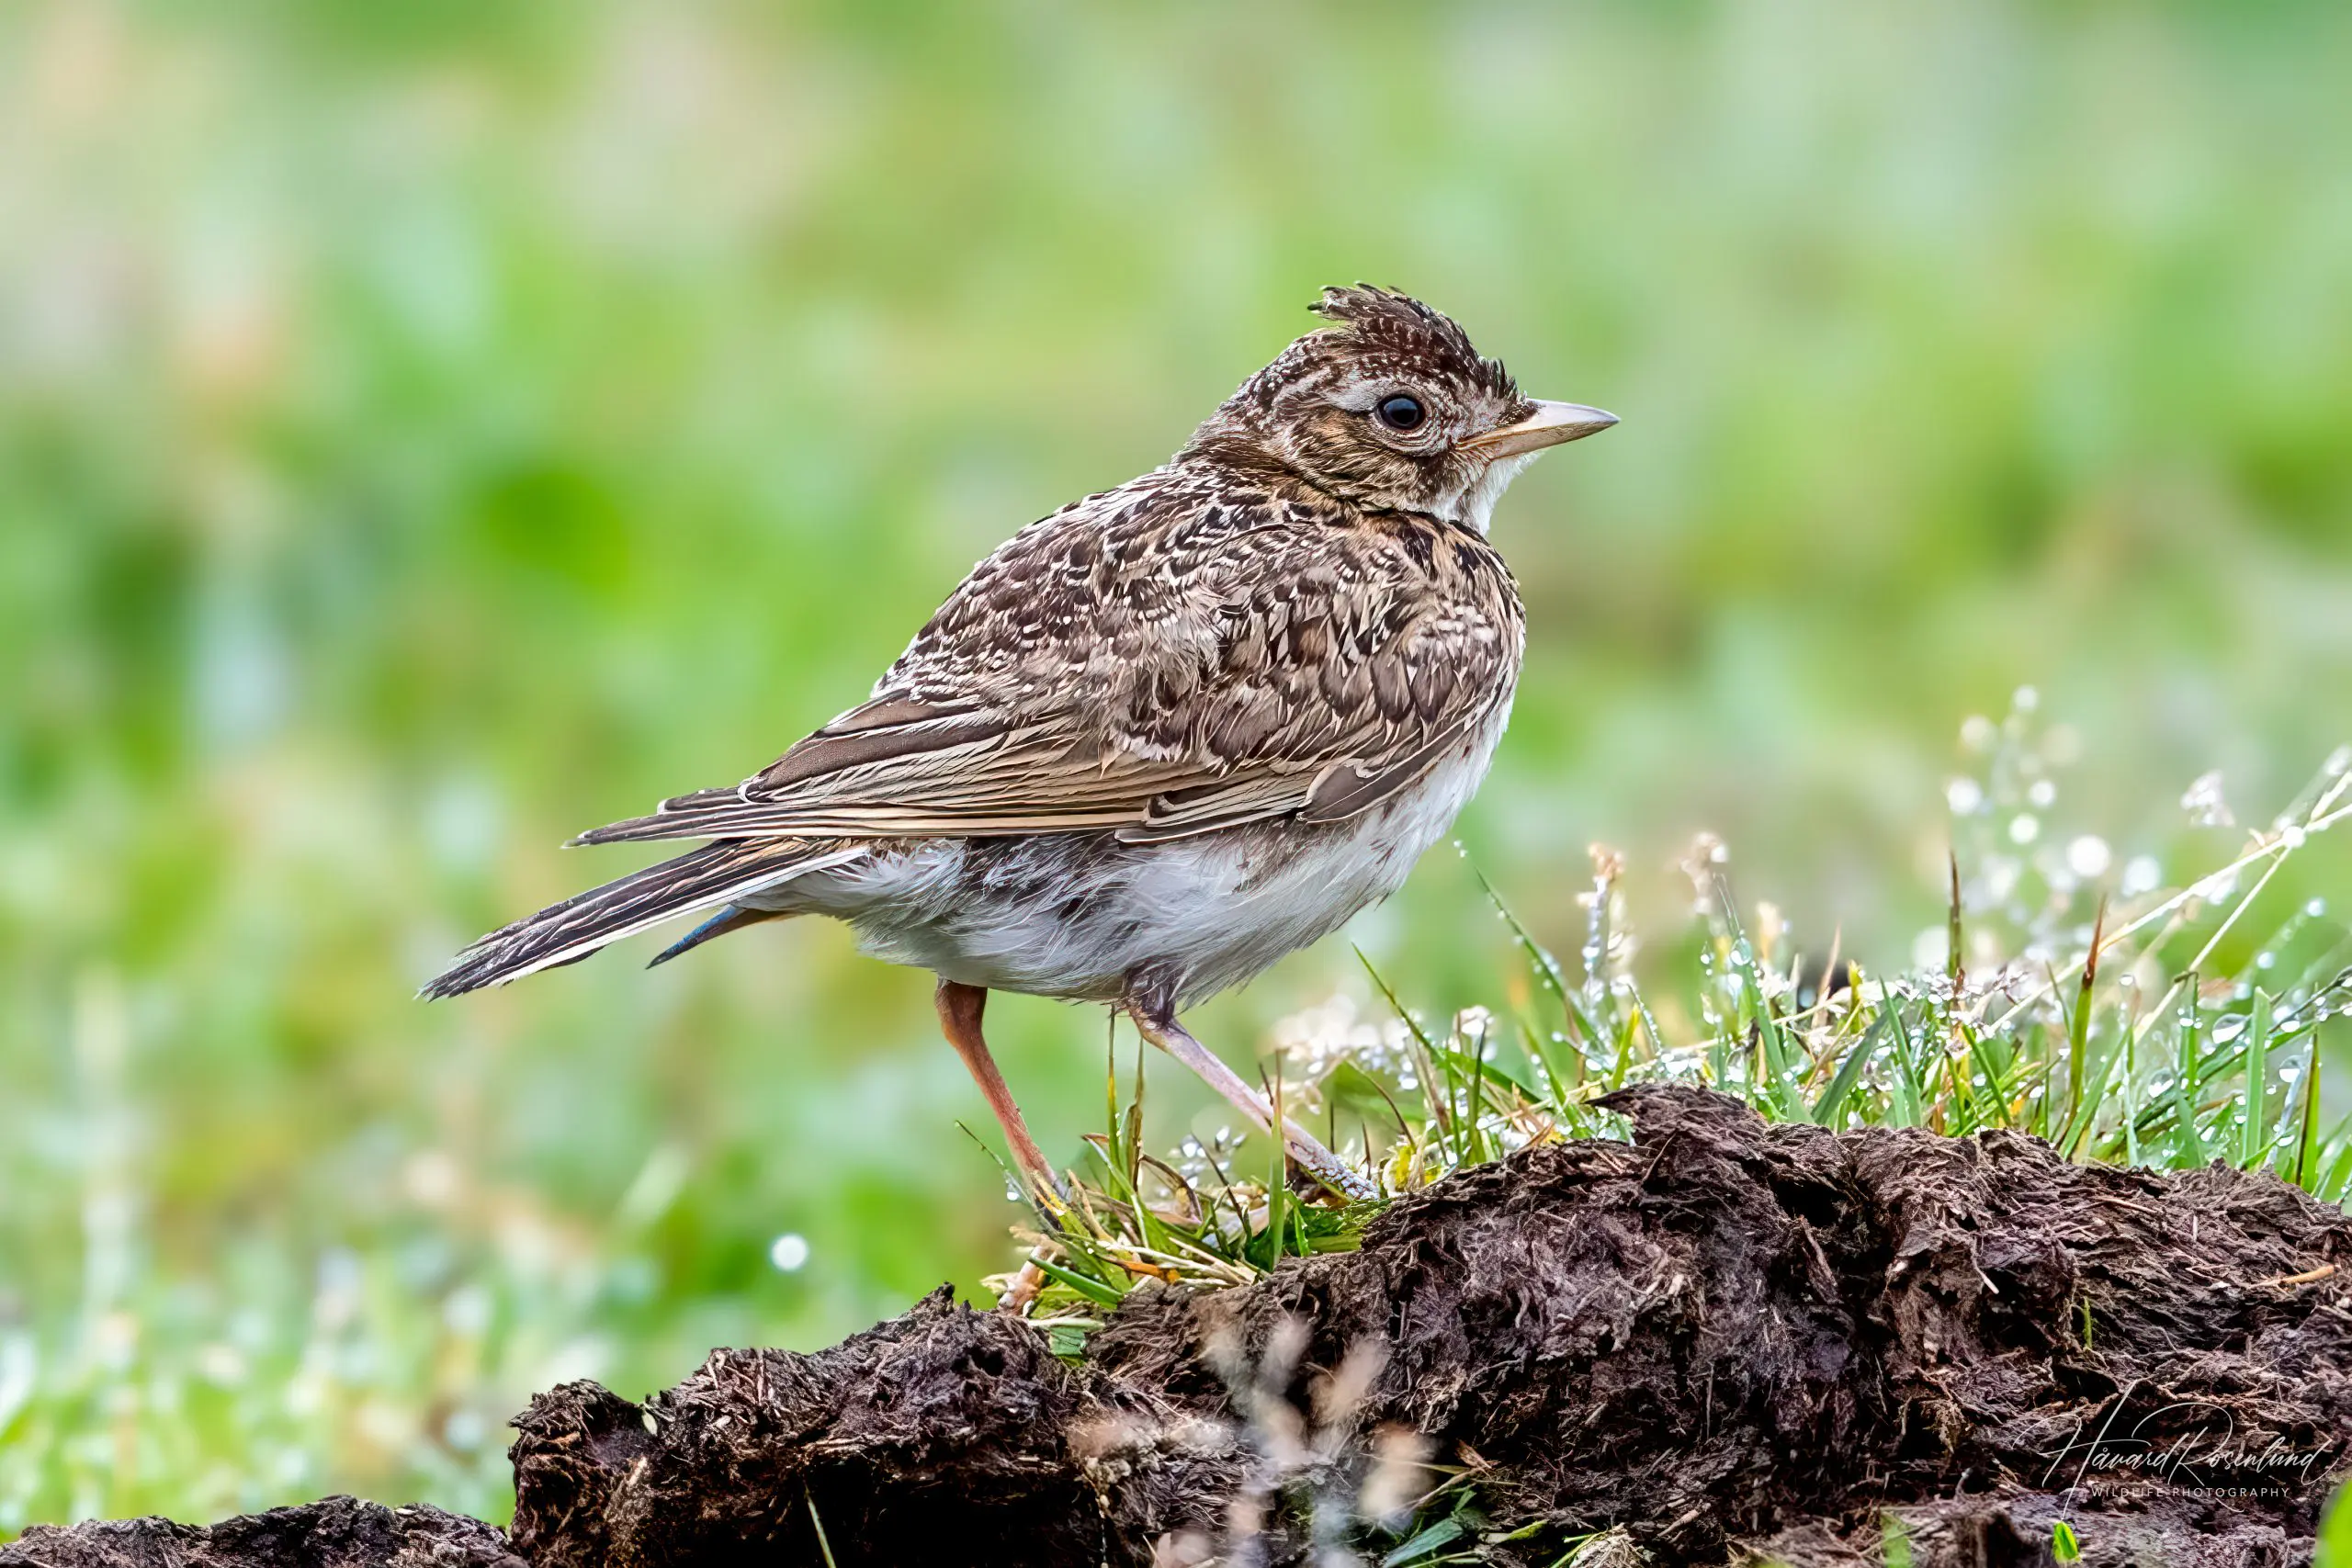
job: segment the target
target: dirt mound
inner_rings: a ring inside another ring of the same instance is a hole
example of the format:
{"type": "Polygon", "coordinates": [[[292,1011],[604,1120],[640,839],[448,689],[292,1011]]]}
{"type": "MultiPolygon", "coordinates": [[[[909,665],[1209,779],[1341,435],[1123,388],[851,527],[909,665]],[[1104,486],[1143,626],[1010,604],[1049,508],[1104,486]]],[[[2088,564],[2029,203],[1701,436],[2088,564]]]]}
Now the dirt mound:
{"type": "Polygon", "coordinates": [[[508,1547],[504,1533],[485,1523],[420,1505],[397,1508],[335,1495],[311,1504],[234,1518],[201,1529],[154,1517],[85,1524],[67,1530],[37,1526],[0,1551],[4,1568],[526,1568],[508,1547]]]}
{"type": "MultiPolygon", "coordinates": [[[[514,1552],[541,1568],[774,1562],[1041,1564],[1306,1561],[1445,1473],[1463,1475],[1482,1514],[1448,1550],[1483,1545],[1496,1562],[1555,1560],[1566,1535],[1604,1529],[1612,1562],[1882,1563],[1883,1528],[1900,1528],[1916,1564],[2043,1563],[2063,1517],[2088,1563],[2284,1564],[2309,1561],[2318,1508],[2352,1441],[2352,1224],[2277,1180],[2218,1168],[2170,1175],[2071,1165],[2029,1137],[1771,1127],[1733,1100],[1698,1090],[1644,1088],[1615,1097],[1636,1138],[1535,1148],[1400,1201],[1368,1230],[1361,1251],[1289,1262],[1258,1285],[1203,1296],[1152,1288],[1131,1298],[1066,1366],[1023,1325],[931,1296],[906,1315],[818,1354],[721,1350],[687,1382],[639,1406],[586,1382],[544,1393],[517,1422],[514,1552]]],[[[163,1532],[148,1555],[102,1554],[102,1531],[177,1530],[141,1522],[27,1538],[0,1564],[277,1562],[222,1554],[222,1525],[199,1557],[163,1532]]],[[[319,1561],[441,1562],[395,1554],[319,1561]]]]}

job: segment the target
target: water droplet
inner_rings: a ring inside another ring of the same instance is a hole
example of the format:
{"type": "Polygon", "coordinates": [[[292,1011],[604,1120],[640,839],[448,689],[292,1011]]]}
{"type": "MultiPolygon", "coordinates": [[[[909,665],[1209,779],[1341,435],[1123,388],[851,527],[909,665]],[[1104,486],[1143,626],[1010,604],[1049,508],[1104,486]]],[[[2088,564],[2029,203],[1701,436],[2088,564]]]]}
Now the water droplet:
{"type": "Polygon", "coordinates": [[[2195,886],[2194,891],[2197,897],[2211,901],[2224,899],[2235,892],[2237,886],[2237,872],[2233,869],[2225,869],[2203,879],[2195,886]]]}
{"type": "Polygon", "coordinates": [[[2309,901],[2304,908],[2305,916],[2315,919],[2324,916],[2326,910],[2326,902],[2324,898],[2315,897],[2309,901]]]}
{"type": "Polygon", "coordinates": [[[2012,842],[2022,846],[2035,842],[2041,828],[2039,819],[2030,814],[2022,813],[2012,818],[2008,826],[2008,836],[2012,842]]]}
{"type": "Polygon", "coordinates": [[[808,1263],[810,1254],[810,1246],[804,1236],[797,1233],[784,1233],[776,1237],[769,1248],[769,1259],[775,1269],[783,1272],[796,1272],[808,1263]]]}
{"type": "Polygon", "coordinates": [[[2279,837],[2282,844],[2289,850],[2300,849],[2305,842],[2307,838],[2306,830],[2301,824],[2290,824],[2280,829],[2279,837]]]}
{"type": "Polygon", "coordinates": [[[2066,846],[2066,864],[2075,874],[2085,879],[2096,879],[2106,873],[2112,862],[2112,852],[2106,841],[2097,835],[2086,834],[2076,837],[2066,846]]]}
{"type": "Polygon", "coordinates": [[[2256,954],[2256,964],[2258,969],[2267,971],[2275,967],[2277,961],[2277,953],[2266,951],[2256,954]]]}
{"type": "Polygon", "coordinates": [[[2036,781],[2030,787],[2028,793],[2029,803],[2039,809],[2047,809],[2054,803],[2056,796],[2056,786],[2052,781],[2043,778],[2036,781]]]}
{"type": "Polygon", "coordinates": [[[1977,781],[1968,777],[1955,777],[1948,783],[1945,793],[1949,808],[1953,815],[1964,817],[1974,814],[1984,804],[1984,793],[1977,781]]]}
{"type": "Polygon", "coordinates": [[[2201,827],[2232,826],[2236,821],[2223,794],[2223,774],[2217,769],[2200,775],[2193,781],[2181,797],[2182,807],[2188,814],[2191,825],[2201,827]]]}

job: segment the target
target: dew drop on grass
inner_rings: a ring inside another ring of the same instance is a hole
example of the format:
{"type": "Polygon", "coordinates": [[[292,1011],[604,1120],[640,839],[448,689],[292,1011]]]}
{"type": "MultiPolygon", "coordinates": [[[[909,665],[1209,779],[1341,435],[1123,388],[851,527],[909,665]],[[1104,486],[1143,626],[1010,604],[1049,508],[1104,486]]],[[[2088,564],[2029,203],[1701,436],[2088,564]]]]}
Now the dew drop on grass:
{"type": "Polygon", "coordinates": [[[2233,826],[2235,819],[2223,793],[2223,775],[2218,769],[2200,775],[2192,782],[2181,797],[2182,807],[2188,815],[2191,825],[2200,827],[2233,826]]]}
{"type": "Polygon", "coordinates": [[[2326,913],[2326,902],[2324,898],[2315,897],[2307,903],[2303,912],[2309,917],[2315,919],[2322,917],[2326,913]]]}
{"type": "Polygon", "coordinates": [[[777,1270],[787,1273],[796,1272],[806,1265],[810,1256],[810,1247],[805,1237],[797,1233],[785,1233],[776,1237],[769,1248],[769,1260],[777,1270]]]}
{"type": "Polygon", "coordinates": [[[2038,809],[2047,809],[2054,803],[2056,796],[2056,787],[2053,782],[2046,778],[2037,779],[2028,791],[2028,802],[2038,809]]]}
{"type": "Polygon", "coordinates": [[[2266,951],[2256,954],[2256,964],[2258,969],[2267,971],[2276,966],[2277,957],[2275,953],[2266,951]]]}
{"type": "Polygon", "coordinates": [[[2196,896],[2211,902],[2227,898],[2237,890],[2237,871],[2233,868],[2226,868],[2203,879],[2195,886],[2196,896]]]}
{"type": "Polygon", "coordinates": [[[2021,846],[2034,842],[2039,836],[2041,826],[2039,819],[2030,814],[2021,813],[2010,820],[2007,832],[2011,841],[2021,846]]]}
{"type": "Polygon", "coordinates": [[[1973,778],[1963,776],[1951,779],[1945,789],[1949,808],[1953,815],[1962,817],[1973,815],[1984,805],[1984,795],[1981,785],[1973,778]]]}
{"type": "Polygon", "coordinates": [[[2067,866],[2075,875],[2087,880],[2101,877],[2112,864],[2112,852],[2106,841],[2097,835],[2086,834],[2075,838],[2068,844],[2065,856],[2067,866]]]}

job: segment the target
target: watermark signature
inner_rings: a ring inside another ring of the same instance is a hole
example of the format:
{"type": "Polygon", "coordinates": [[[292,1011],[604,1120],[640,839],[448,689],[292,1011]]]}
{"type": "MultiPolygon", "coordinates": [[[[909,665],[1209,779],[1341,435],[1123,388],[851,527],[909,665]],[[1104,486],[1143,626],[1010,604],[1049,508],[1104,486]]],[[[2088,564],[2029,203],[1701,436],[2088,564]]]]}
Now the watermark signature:
{"type": "Polygon", "coordinates": [[[2051,1461],[2041,1481],[2044,1488],[2059,1483],[2064,1490],[2100,1493],[2151,1486],[2207,1496],[2232,1498],[2287,1498],[2305,1492],[2315,1472],[2324,1472],[2333,1445],[2297,1441],[2282,1434],[2238,1432],[2233,1410],[2211,1401],[2177,1401],[2132,1411],[2133,1383],[2121,1390],[2095,1430],[2083,1422],[2065,1443],[2043,1455],[2051,1461]]]}

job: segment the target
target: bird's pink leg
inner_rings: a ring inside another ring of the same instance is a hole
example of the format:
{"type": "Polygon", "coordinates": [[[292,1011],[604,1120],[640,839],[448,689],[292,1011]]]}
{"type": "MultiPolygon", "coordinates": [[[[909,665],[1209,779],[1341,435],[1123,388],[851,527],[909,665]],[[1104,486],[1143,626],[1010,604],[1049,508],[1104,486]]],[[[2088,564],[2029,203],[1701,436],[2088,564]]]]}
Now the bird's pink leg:
{"type": "MultiPolygon", "coordinates": [[[[1138,989],[1131,992],[1124,1004],[1144,1037],[1192,1069],[1261,1130],[1272,1130],[1274,1111],[1265,1098],[1176,1022],[1172,1005],[1164,998],[1138,989]]],[[[1375,1196],[1373,1186],[1310,1134],[1285,1117],[1283,1123],[1284,1145],[1290,1156],[1332,1190],[1352,1200],[1375,1196]]]]}
{"type": "Polygon", "coordinates": [[[956,1048],[1001,1124],[1015,1163],[1039,1194],[1059,1196],[1062,1190],[1050,1165],[1028,1130],[1022,1114],[986,1043],[981,1026],[987,989],[941,978],[934,999],[944,1032],[956,1048]]]}

